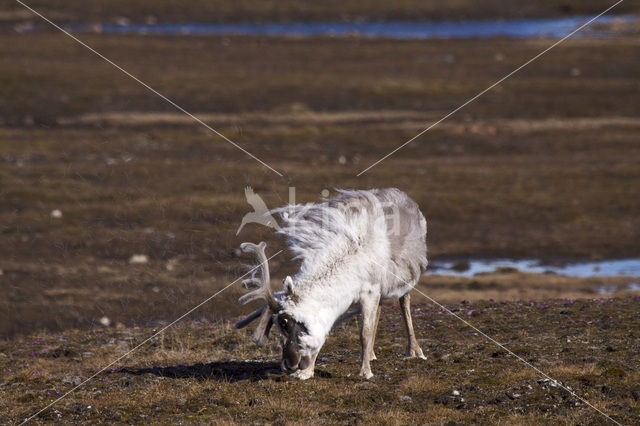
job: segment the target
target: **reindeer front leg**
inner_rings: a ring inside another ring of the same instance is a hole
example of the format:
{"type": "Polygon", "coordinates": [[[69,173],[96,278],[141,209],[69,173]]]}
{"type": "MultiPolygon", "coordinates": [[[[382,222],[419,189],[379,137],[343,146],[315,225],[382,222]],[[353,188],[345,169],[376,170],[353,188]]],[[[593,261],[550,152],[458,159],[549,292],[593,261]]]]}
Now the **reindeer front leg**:
{"type": "Polygon", "coordinates": [[[370,360],[377,360],[377,357],[376,357],[374,348],[375,344],[375,336],[376,338],[378,324],[381,311],[381,307],[379,304],[376,311],[376,315],[374,324],[373,335],[371,343],[371,351],[370,360]]]}
{"type": "Polygon", "coordinates": [[[308,359],[309,365],[302,365],[305,361],[305,359],[301,360],[301,368],[293,373],[292,372],[291,376],[301,380],[306,380],[314,376],[315,365],[317,357],[320,352],[316,352],[315,354],[308,359]]]}
{"type": "Polygon", "coordinates": [[[362,310],[362,319],[363,317],[361,332],[362,356],[361,355],[362,362],[359,376],[369,379],[374,376],[371,371],[370,364],[373,352],[373,345],[376,322],[377,312],[380,296],[371,294],[369,298],[361,302],[362,310]]]}

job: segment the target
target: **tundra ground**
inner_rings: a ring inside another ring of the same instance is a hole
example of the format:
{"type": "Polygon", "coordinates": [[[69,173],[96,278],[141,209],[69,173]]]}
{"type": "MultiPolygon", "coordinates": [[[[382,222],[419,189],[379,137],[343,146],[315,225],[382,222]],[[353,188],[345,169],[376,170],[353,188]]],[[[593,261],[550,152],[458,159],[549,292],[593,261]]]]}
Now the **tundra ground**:
{"type": "MultiPolygon", "coordinates": [[[[245,201],[244,187],[250,184],[271,208],[288,203],[289,187],[295,187],[297,202],[317,201],[323,189],[344,188],[399,187],[417,201],[428,221],[429,258],[452,256],[507,257],[537,257],[547,261],[640,256],[640,82],[640,44],[637,38],[568,41],[361,177],[355,174],[550,44],[551,40],[447,40],[415,41],[315,38],[82,36],[93,46],[212,125],[284,174],[280,177],[220,139],[69,39],[57,34],[1,35],[0,56],[13,59],[0,68],[0,183],[0,278],[5,296],[0,301],[0,335],[93,326],[103,315],[127,325],[146,325],[176,317],[240,275],[249,259],[236,255],[240,242],[268,240],[271,255],[283,244],[268,229],[251,223],[235,236],[243,215],[253,209],[245,201]],[[133,255],[147,255],[147,264],[129,264],[133,255]]],[[[218,319],[240,313],[231,292],[212,312],[218,319]]],[[[270,262],[276,278],[296,271],[285,253],[270,262]]],[[[577,285],[581,295],[589,298],[600,284],[586,280],[577,285]]],[[[530,287],[512,279],[507,288],[529,293],[530,287]]],[[[525,297],[556,297],[555,291],[525,297]]],[[[458,291],[472,281],[459,280],[458,291]]]]}
{"type": "MultiPolygon", "coordinates": [[[[219,139],[62,35],[45,33],[25,35],[1,33],[0,89],[0,319],[1,423],[21,420],[240,276],[250,260],[237,254],[240,242],[267,239],[271,255],[282,245],[268,229],[251,224],[235,235],[243,215],[252,209],[244,199],[244,187],[251,184],[271,208],[288,203],[288,187],[295,187],[298,202],[317,201],[323,189],[398,186],[418,202],[429,222],[429,256],[536,257],[549,261],[640,256],[640,84],[640,43],[637,38],[568,41],[363,176],[358,172],[551,44],[552,40],[456,40],[404,41],[337,38],[164,37],[83,35],[84,40],[283,173],[283,179],[219,139]]],[[[234,287],[41,416],[37,421],[100,422],[262,422],[365,422],[602,423],[604,417],[462,325],[415,295],[418,332],[429,358],[426,362],[402,360],[404,339],[397,310],[386,308],[379,332],[373,382],[356,379],[359,353],[356,321],[337,329],[322,352],[316,379],[299,383],[277,373],[275,346],[262,352],[252,347],[245,331],[234,331],[227,321],[241,315],[235,301],[241,289],[234,287]]],[[[471,278],[422,277],[419,289],[448,306],[622,423],[638,423],[638,300],[634,293],[616,293],[617,299],[596,299],[600,286],[626,287],[627,279],[575,279],[502,272],[471,278]]],[[[274,280],[296,271],[285,253],[271,261],[274,280]]]]}
{"type": "MultiPolygon", "coordinates": [[[[418,304],[413,307],[414,325],[428,360],[404,360],[405,337],[397,304],[383,308],[375,349],[378,360],[373,363],[374,378],[369,381],[358,378],[359,360],[358,320],[353,320],[336,328],[318,358],[315,378],[302,382],[281,374],[275,360],[278,355],[274,337],[268,348],[260,350],[250,343],[248,332],[235,330],[228,323],[184,320],[35,418],[34,424],[49,422],[187,423],[284,423],[291,424],[330,423],[443,424],[447,423],[500,424],[608,424],[605,417],[561,387],[560,383],[618,422],[625,424],[640,423],[640,335],[639,296],[626,298],[565,299],[507,302],[460,302],[446,307],[504,344],[517,355],[561,383],[538,373],[458,320],[433,305],[418,304]]],[[[23,420],[153,334],[153,329],[120,327],[57,333],[39,333],[0,344],[0,421],[6,425],[23,420]]]]}

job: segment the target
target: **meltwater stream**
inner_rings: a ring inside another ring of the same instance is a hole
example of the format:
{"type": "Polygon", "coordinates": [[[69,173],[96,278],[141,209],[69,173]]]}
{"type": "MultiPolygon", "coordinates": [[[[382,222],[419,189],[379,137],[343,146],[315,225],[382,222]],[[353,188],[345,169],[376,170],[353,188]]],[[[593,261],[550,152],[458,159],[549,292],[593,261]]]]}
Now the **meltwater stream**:
{"type": "MultiPolygon", "coordinates": [[[[107,23],[92,25],[81,24],[64,26],[66,30],[82,32],[91,31],[103,33],[169,35],[212,35],[229,34],[259,36],[337,36],[354,35],[368,37],[384,37],[396,39],[465,38],[479,38],[500,36],[518,38],[551,37],[561,38],[592,18],[591,16],[573,16],[559,18],[468,21],[412,22],[399,21],[385,22],[303,22],[281,23],[166,23],[140,24],[124,22],[118,23],[107,23]]],[[[576,37],[607,37],[615,34],[602,25],[631,22],[637,18],[628,14],[616,16],[602,16],[594,23],[576,35],[576,37]]]]}
{"type": "Polygon", "coordinates": [[[553,273],[573,277],[624,277],[635,278],[640,277],[640,259],[620,259],[584,262],[568,263],[561,266],[541,264],[539,260],[531,259],[516,260],[512,259],[494,259],[492,260],[478,260],[439,262],[432,262],[429,266],[431,274],[453,276],[471,277],[477,274],[499,271],[504,268],[512,268],[521,272],[530,273],[553,273]]]}

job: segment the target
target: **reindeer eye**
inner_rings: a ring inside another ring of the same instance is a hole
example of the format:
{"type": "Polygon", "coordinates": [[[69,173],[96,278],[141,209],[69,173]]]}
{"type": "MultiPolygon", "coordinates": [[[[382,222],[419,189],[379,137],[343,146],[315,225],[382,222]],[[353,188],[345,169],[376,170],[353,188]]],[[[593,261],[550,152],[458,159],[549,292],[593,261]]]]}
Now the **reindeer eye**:
{"type": "Polygon", "coordinates": [[[281,317],[279,320],[280,325],[282,328],[286,328],[288,324],[288,318],[284,317],[281,317]]]}

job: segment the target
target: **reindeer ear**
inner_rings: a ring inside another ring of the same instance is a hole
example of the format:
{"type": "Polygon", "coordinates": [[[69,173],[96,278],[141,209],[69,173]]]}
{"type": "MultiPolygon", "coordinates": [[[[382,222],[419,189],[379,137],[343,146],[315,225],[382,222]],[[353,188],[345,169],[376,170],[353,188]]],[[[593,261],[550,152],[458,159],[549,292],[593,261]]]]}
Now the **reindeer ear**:
{"type": "Polygon", "coordinates": [[[287,276],[283,281],[283,286],[285,293],[285,294],[289,295],[293,293],[293,281],[291,277],[289,276],[287,276]]]}

